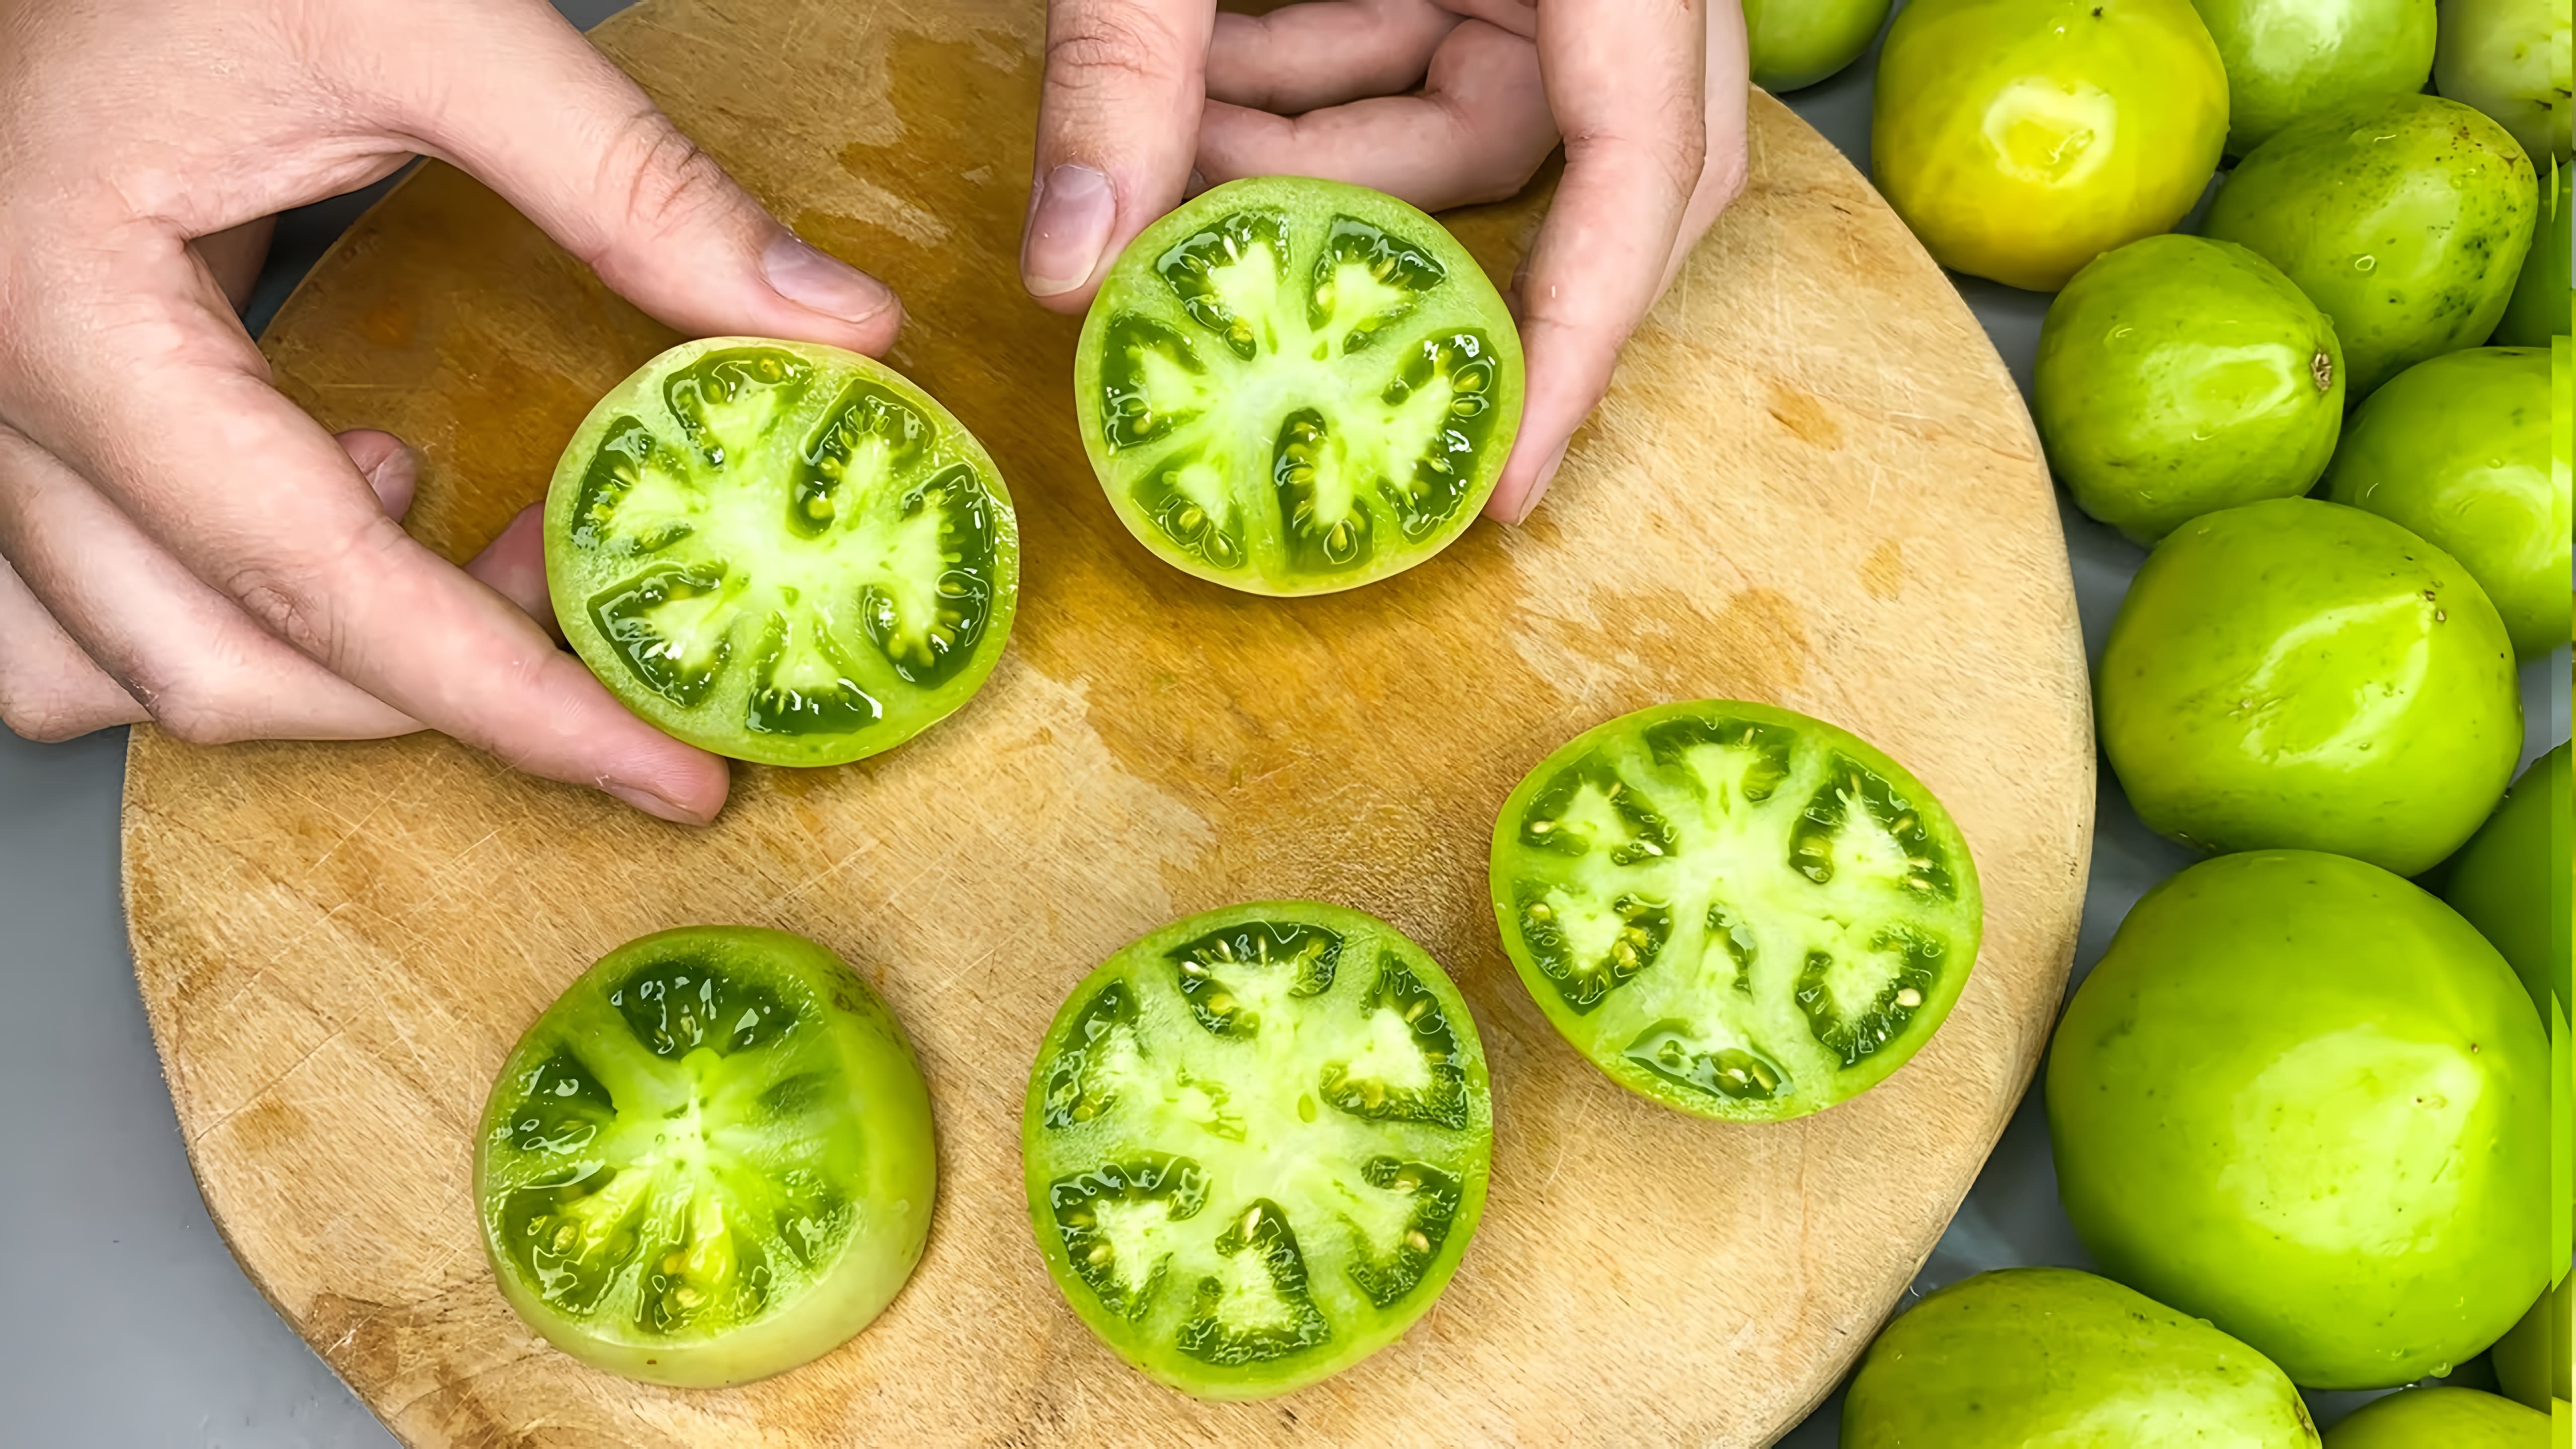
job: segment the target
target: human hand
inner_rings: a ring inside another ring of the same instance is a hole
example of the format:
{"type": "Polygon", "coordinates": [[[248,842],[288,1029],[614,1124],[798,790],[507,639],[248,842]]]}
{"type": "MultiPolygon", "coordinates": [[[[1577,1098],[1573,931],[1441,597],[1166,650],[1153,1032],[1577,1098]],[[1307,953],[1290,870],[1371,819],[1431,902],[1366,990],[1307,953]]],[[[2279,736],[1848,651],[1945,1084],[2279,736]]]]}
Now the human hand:
{"type": "Polygon", "coordinates": [[[219,283],[255,272],[269,215],[385,177],[420,152],[479,176],[638,306],[687,333],[775,335],[882,353],[902,320],[889,288],[796,240],[541,0],[13,0],[0,11],[0,467],[0,721],[28,738],[59,739],[147,718],[194,743],[266,738],[369,738],[434,727],[538,775],[598,787],[662,818],[710,820],[728,792],[724,762],[667,737],[623,709],[536,621],[550,620],[533,511],[518,518],[468,571],[454,569],[401,530],[418,457],[386,433],[329,434],[280,396],[219,283]]]}
{"type": "Polygon", "coordinates": [[[1741,6],[1726,0],[1309,0],[1256,16],[1214,13],[1214,0],[1052,0],[1030,220],[1021,260],[1025,285],[1042,304],[1067,313],[1085,307],[1122,248],[1194,186],[1265,173],[1310,175],[1370,185],[1430,210],[1502,199],[1520,191],[1562,138],[1567,162],[1547,217],[1510,290],[1528,365],[1522,425],[1486,513],[1510,523],[1525,519],[1553,478],[1573,434],[1605,393],[1621,347],[1744,180],[1747,65],[1741,6]]]}

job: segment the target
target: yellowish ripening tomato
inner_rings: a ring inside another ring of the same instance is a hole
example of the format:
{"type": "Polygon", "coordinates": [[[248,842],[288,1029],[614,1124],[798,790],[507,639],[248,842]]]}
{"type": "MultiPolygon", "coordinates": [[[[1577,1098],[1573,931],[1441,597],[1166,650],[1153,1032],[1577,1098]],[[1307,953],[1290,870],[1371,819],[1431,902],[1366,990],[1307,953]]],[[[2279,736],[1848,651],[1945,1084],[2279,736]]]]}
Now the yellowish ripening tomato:
{"type": "Polygon", "coordinates": [[[1937,259],[1950,268],[2029,289],[2054,290],[2100,253],[2175,226],[2196,203],[2218,163],[2228,131],[2228,79],[2210,33],[2187,0],[1918,0],[1898,14],[1884,48],[1876,87],[1872,142],[1876,183],[1937,259]]]}

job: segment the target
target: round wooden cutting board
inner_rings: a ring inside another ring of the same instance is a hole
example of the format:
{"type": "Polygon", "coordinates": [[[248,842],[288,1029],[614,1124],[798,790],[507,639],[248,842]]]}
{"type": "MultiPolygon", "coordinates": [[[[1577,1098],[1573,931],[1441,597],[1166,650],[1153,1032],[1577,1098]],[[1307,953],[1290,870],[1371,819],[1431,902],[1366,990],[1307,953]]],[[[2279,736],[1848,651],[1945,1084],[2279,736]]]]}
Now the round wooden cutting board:
{"type": "MultiPolygon", "coordinates": [[[[1355,593],[1286,603],[1237,595],[1158,565],[1123,531],[1086,466],[1070,407],[1074,323],[1028,304],[1014,279],[1043,36],[1035,0],[652,0],[598,40],[800,233],[898,285],[912,321],[892,357],[989,445],[1021,508],[1027,571],[1016,635],[989,687],[954,719],[889,755],[834,771],[738,770],[734,803],[711,830],[662,826],[589,792],[526,779],[443,739],[199,749],[135,731],[123,839],[138,978],[206,1203],[252,1280],[410,1445],[1709,1444],[1766,1443],[1828,1393],[1934,1244],[2029,1079],[2061,992],[2078,922],[2094,791],[2086,683],[2060,523],[2030,425],[2003,366],[1950,284],[1835,149],[1767,97],[1754,101],[1752,181],[1643,329],[1538,518],[1519,531],[1482,523],[1433,564],[1355,593]],[[1321,897],[1378,912],[1430,947],[1471,1002],[1492,1062],[1498,1128],[1490,1206],[1454,1285],[1404,1340],[1324,1385],[1264,1404],[1199,1404],[1130,1372],[1069,1313],[1043,1270],[1023,1208],[1018,1115],[1034,1045],[1066,989],[1117,945],[1182,913],[1262,897],[1321,897]],[[913,1033],[936,1101],[942,1187],[927,1257],[888,1314],[854,1342],[806,1368],[733,1392],[662,1391],[591,1372],[540,1343],[493,1289],[469,1201],[469,1135],[488,1085],[516,1035],[587,962],[639,933],[711,920],[806,932],[860,963],[913,1033]],[[1563,739],[1619,711],[1701,695],[1771,700],[1842,723],[1909,764],[1957,813],[1986,884],[1986,944],[1958,1010],[1917,1061],[1859,1100],[1791,1125],[1721,1126],[1657,1108],[1612,1086],[1548,1028],[1500,953],[1484,885],[1490,822],[1515,781],[1563,739]]],[[[544,490],[561,445],[595,397],[671,339],[459,173],[429,166],[366,219],[291,301],[267,339],[281,387],[331,427],[386,427],[427,452],[412,532],[461,560],[544,490]]],[[[1506,276],[1538,213],[1533,200],[1450,218],[1492,273],[1506,276]]]]}

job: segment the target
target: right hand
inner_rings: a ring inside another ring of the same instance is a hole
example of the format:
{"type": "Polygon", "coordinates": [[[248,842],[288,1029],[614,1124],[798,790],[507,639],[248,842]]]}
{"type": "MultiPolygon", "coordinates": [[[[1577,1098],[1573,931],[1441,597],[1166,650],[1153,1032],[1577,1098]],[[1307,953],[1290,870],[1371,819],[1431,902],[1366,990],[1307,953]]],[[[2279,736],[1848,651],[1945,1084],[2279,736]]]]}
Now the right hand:
{"type": "Polygon", "coordinates": [[[374,738],[434,727],[534,774],[597,787],[667,820],[709,821],[727,795],[726,765],[635,718],[552,639],[533,509],[461,572],[400,528],[418,457],[385,433],[330,434],[279,395],[220,285],[256,270],[266,217],[388,176],[418,152],[451,162],[490,185],[627,298],[683,333],[781,336],[881,354],[902,321],[889,288],[796,239],[541,0],[11,0],[0,13],[0,469],[0,720],[24,737],[52,740],[149,718],[186,741],[374,738]]]}

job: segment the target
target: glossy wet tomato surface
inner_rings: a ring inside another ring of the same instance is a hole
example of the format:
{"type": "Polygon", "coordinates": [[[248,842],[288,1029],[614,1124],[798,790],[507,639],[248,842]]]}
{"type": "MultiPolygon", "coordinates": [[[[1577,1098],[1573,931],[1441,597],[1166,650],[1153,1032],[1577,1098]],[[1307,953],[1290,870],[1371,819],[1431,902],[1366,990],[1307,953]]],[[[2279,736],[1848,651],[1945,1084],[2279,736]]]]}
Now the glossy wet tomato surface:
{"type": "Polygon", "coordinates": [[[2278,1368],[2252,1349],[2205,1323],[2095,1275],[2063,1268],[2027,1267],[1982,1273],[1945,1287],[1902,1311],[1872,1344],[1850,1386],[1843,1416],[1842,1449],[2009,1449],[2040,1445],[2088,1449],[2206,1446],[2210,1449],[2314,1449],[2319,1439],[2300,1395],[2278,1368]]]}
{"type": "Polygon", "coordinates": [[[1802,1116],[1842,1101],[1884,1078],[1922,1047],[1957,1000],[1976,956],[1982,927],[1981,894],[1966,843],[1944,809],[1910,773],[1855,735],[1789,710],[1745,702],[1699,700],[1624,715],[1578,736],[1531,771],[1504,806],[1492,839],[1491,890],[1504,945],[1530,994],[1567,1040],[1623,1087],[1702,1117],[1762,1121],[1802,1116]]]}
{"type": "Polygon", "coordinates": [[[2494,944],[2516,971],[2544,1018],[2553,994],[2563,1003],[2570,999],[2570,862],[2563,825],[2571,800],[2570,744],[2562,743],[2528,767],[2490,818],[2449,862],[2441,891],[2446,901],[2494,944]]]}
{"type": "Polygon", "coordinates": [[[2325,1435],[2325,1449],[2539,1449],[2549,1442],[2549,1416],[2499,1396],[2465,1388],[2434,1387],[2403,1390],[2362,1406],[2325,1435]]]}
{"type": "Polygon", "coordinates": [[[2194,0],[2223,58],[2230,83],[2229,154],[2242,157],[2284,127],[2307,116],[2348,102],[2421,91],[2434,64],[2437,21],[2435,0],[2194,0]]]}
{"type": "Polygon", "coordinates": [[[1484,1055],[1465,1003],[1431,957],[1385,922],[1342,906],[1294,901],[1254,903],[1186,918],[1131,943],[1073,989],[1040,1048],[1027,1093],[1023,1138],[1029,1211],[1043,1258],[1073,1311],[1129,1363],[1166,1384],[1205,1398],[1240,1399],[1283,1393],[1334,1374],[1396,1339],[1429,1308],[1457,1269],[1484,1205],[1493,1116],[1484,1055]]]}
{"type": "Polygon", "coordinates": [[[576,979],[520,1040],[498,1077],[483,1115],[473,1172],[483,1240],[504,1297],[550,1343],[587,1364],[641,1380],[690,1388],[734,1385],[784,1371],[838,1347],[875,1319],[905,1283],[925,1246],[936,1184],[929,1095],[907,1040],[881,998],[830,950],[794,934],[712,925],[656,933],[617,949],[576,979]]]}
{"type": "Polygon", "coordinates": [[[2507,126],[2535,162],[2547,157],[2570,158],[2571,66],[2569,10],[2554,0],[2443,0],[2434,83],[2442,95],[2470,104],[2507,126]]]}
{"type": "Polygon", "coordinates": [[[2488,347],[2451,352],[2412,366],[2374,393],[2350,419],[2326,481],[2325,497],[2390,518],[2451,555],[2478,581],[2505,622],[2519,656],[2533,658],[2570,642],[2571,508],[2565,480],[2554,476],[2551,455],[2550,355],[2544,349],[2488,347]]]}
{"type": "Polygon", "coordinates": [[[1478,265],[1436,220],[1393,198],[1355,185],[1269,176],[1218,185],[1147,228],[1113,266],[1085,321],[1076,362],[1076,411],[1090,459],[1119,517],[1146,547],[1177,568],[1226,586],[1271,595],[1317,594],[1356,587],[1417,565],[1448,545],[1473,521],[1491,492],[1518,426],[1524,378],[1519,340],[1508,310],[1478,265]]]}
{"type": "Polygon", "coordinates": [[[2145,561],[2116,614],[2095,678],[2102,747],[2130,802],[2150,828],[2204,851],[2297,847],[2350,855],[2410,876],[2435,865],[2469,838],[2503,794],[2519,755],[2524,731],[2511,639],[2493,604],[2461,564],[2413,533],[2372,513],[2321,500],[2289,497],[2198,516],[2176,529],[2145,561]]]}
{"type": "Polygon", "coordinates": [[[566,449],[548,496],[545,527],[548,587],[567,640],[622,703],[670,734],[721,755],[776,765],[832,766],[890,749],[954,711],[979,688],[1001,655],[1018,599],[1018,527],[1008,494],[988,454],[950,414],[901,375],[861,355],[811,344],[723,337],[684,344],[654,359],[601,400],[566,449]]]}
{"type": "Polygon", "coordinates": [[[2055,290],[2095,256],[2179,223],[2199,198],[2220,159],[2228,119],[2227,78],[2209,33],[2187,0],[1915,0],[1896,14],[1876,76],[1871,148],[1873,180],[1935,258],[1947,267],[2028,289],[2055,290]]]}
{"type": "Polygon", "coordinates": [[[2245,245],[2276,265],[2333,319],[2349,371],[2348,398],[2355,403],[2415,362],[2485,341],[2502,319],[2531,241],[2538,208],[2533,165],[2503,127],[2468,107],[2435,96],[2403,95],[2337,107],[2288,126],[2245,158],[2221,187],[2202,228],[2204,235],[2245,245]]]}
{"type": "Polygon", "coordinates": [[[1810,86],[1844,70],[1862,54],[1881,29],[1891,8],[1890,0],[1746,0],[1743,6],[1753,83],[1775,93],[1810,86]]]}
{"type": "Polygon", "coordinates": [[[2170,234],[2142,239],[2093,260],[2056,296],[2044,321],[2034,372],[2033,411],[2053,470],[2085,512],[2149,545],[2192,517],[2234,505],[2308,492],[2332,458],[2344,413],[2343,361],[2332,323],[2277,268],[2240,245],[2170,234]]]}
{"type": "Polygon", "coordinates": [[[2104,957],[2076,991],[2050,1048],[2044,1093],[2061,1201],[2085,1245],[2108,1275],[2263,1352],[2300,1385],[2327,1390],[2390,1387],[2452,1370],[2509,1330],[2549,1281],[2550,1045],[2508,964],[2463,919],[2412,883],[2363,862],[2312,851],[2255,851],[2199,863],[2151,890],[2125,918],[2104,957]]]}

